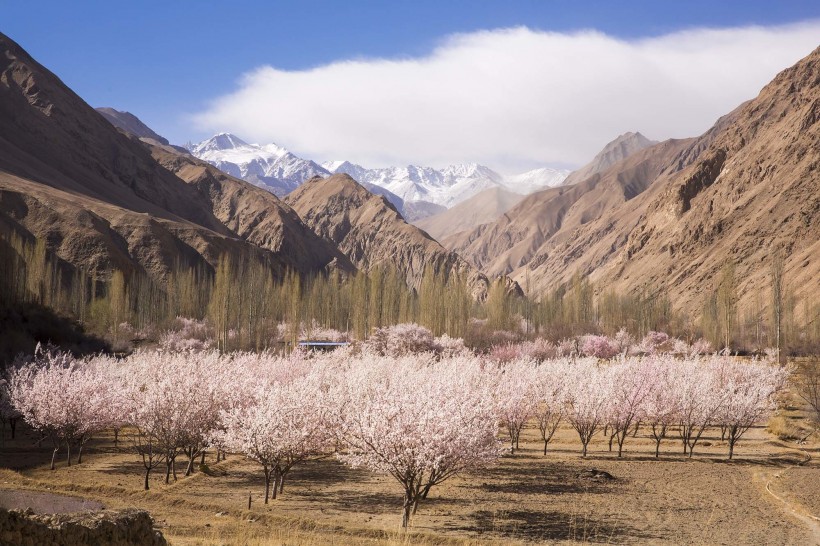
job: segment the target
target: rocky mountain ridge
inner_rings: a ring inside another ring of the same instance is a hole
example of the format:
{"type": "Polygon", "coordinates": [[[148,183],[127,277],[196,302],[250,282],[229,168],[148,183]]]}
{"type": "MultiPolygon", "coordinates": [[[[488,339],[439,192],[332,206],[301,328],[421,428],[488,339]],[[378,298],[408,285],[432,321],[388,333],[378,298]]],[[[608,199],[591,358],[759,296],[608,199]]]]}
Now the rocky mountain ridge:
{"type": "MultiPolygon", "coordinates": [[[[257,255],[279,269],[289,268],[308,275],[336,266],[353,269],[343,256],[306,251],[317,245],[327,246],[276,198],[266,193],[268,246],[251,243],[253,227],[240,234],[242,222],[234,205],[224,210],[220,208],[227,198],[218,187],[203,188],[180,179],[153,159],[149,146],[136,138],[122,133],[9,38],[0,33],[0,230],[43,240],[58,257],[98,278],[107,278],[113,270],[142,273],[155,280],[163,280],[177,263],[213,267],[223,255],[257,255]]],[[[249,184],[234,179],[229,185],[252,191],[249,184]]]]}
{"type": "Polygon", "coordinates": [[[480,300],[486,296],[489,283],[487,278],[456,254],[447,250],[422,230],[406,222],[386,198],[371,193],[347,174],[337,174],[326,178],[314,177],[284,199],[318,235],[337,246],[357,268],[366,272],[376,267],[393,268],[406,279],[408,286],[419,289],[426,269],[430,266],[435,272],[457,273],[465,279],[474,296],[480,300]]]}
{"type": "MultiPolygon", "coordinates": [[[[664,159],[659,145],[640,151],[659,167],[647,190],[576,228],[567,238],[550,240],[532,252],[532,258],[516,267],[513,274],[518,279],[528,278],[534,293],[541,293],[568,281],[575,272],[589,276],[603,290],[612,289],[625,293],[641,291],[667,295],[674,306],[696,318],[704,307],[704,295],[715,288],[722,267],[734,264],[740,310],[769,305],[772,263],[782,255],[785,279],[797,298],[812,300],[820,291],[820,131],[820,48],[780,74],[755,97],[724,117],[702,136],[691,140],[664,159]]],[[[634,179],[625,171],[630,157],[612,166],[626,182],[634,179]]]]}

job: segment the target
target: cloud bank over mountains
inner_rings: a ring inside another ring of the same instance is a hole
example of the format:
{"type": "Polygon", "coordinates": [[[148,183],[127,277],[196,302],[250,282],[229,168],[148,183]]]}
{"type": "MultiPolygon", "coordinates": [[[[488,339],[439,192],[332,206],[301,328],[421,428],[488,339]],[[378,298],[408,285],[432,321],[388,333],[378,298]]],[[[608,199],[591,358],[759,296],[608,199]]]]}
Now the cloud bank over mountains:
{"type": "Polygon", "coordinates": [[[709,128],[719,116],[754,96],[774,75],[818,47],[820,20],[786,26],[698,29],[627,41],[593,31],[558,33],[516,28],[484,31],[449,36],[428,55],[420,58],[344,60],[306,70],[286,71],[266,65],[242,76],[235,92],[214,99],[205,110],[192,115],[192,121],[199,131],[231,131],[256,142],[276,142],[300,154],[325,160],[344,159],[370,167],[413,164],[436,166],[457,162],[480,162],[509,173],[543,165],[575,166],[589,160],[604,144],[622,132],[639,130],[653,139],[695,136],[709,128]]]}

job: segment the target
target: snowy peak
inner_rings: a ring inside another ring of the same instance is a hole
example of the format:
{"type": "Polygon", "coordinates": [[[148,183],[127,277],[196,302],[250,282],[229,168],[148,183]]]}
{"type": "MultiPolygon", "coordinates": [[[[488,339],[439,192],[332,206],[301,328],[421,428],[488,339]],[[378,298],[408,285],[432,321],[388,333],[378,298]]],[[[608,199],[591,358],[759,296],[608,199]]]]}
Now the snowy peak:
{"type": "Polygon", "coordinates": [[[194,146],[192,152],[196,156],[208,152],[228,150],[248,146],[248,144],[232,134],[228,133],[218,133],[212,137],[194,146]]]}
{"type": "Polygon", "coordinates": [[[347,174],[373,193],[384,195],[395,205],[410,216],[426,216],[429,212],[451,207],[487,189],[494,188],[506,188],[517,193],[529,193],[560,184],[566,178],[567,172],[544,168],[511,177],[506,177],[483,165],[475,163],[454,164],[440,169],[416,165],[370,169],[346,160],[328,161],[321,165],[302,158],[275,144],[249,144],[231,133],[220,133],[192,147],[192,155],[209,162],[230,175],[243,179],[282,197],[314,176],[326,177],[332,174],[347,174]],[[411,214],[410,207],[418,212],[411,214]]]}
{"type": "Polygon", "coordinates": [[[365,182],[368,170],[360,165],[345,160],[341,161],[330,161],[322,163],[322,167],[326,169],[333,174],[347,174],[356,180],[361,183],[365,182]]]}
{"type": "Polygon", "coordinates": [[[505,177],[504,186],[515,193],[524,194],[530,194],[551,187],[555,187],[563,184],[569,174],[568,170],[559,170],[546,167],[535,169],[524,173],[505,177]]]}
{"type": "Polygon", "coordinates": [[[220,133],[192,147],[192,153],[195,157],[207,161],[226,173],[245,180],[263,188],[281,197],[285,195],[313,176],[328,176],[329,172],[314,162],[300,158],[284,148],[272,143],[264,145],[250,144],[229,133],[220,133]]]}
{"type": "Polygon", "coordinates": [[[398,196],[406,204],[420,202],[449,208],[489,188],[506,188],[519,193],[528,193],[561,184],[569,172],[545,168],[511,177],[505,177],[486,166],[474,163],[454,164],[441,169],[414,165],[370,169],[345,161],[324,162],[323,167],[334,173],[347,174],[363,184],[381,187],[398,196]]]}

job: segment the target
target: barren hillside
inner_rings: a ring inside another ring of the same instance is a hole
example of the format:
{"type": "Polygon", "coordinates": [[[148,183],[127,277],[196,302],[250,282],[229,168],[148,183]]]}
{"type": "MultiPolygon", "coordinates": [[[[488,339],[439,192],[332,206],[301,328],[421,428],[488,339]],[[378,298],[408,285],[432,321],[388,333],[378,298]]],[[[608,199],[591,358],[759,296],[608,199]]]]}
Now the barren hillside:
{"type": "Polygon", "coordinates": [[[372,194],[346,174],[337,174],[325,179],[317,178],[311,179],[287,196],[285,200],[318,235],[338,246],[358,269],[365,271],[377,266],[394,267],[405,276],[409,286],[419,288],[426,267],[432,266],[435,271],[458,272],[466,277],[470,288],[477,297],[483,297],[487,290],[487,278],[454,253],[447,250],[423,231],[407,223],[385,197],[372,194]]]}
{"type": "Polygon", "coordinates": [[[444,244],[490,275],[507,274],[529,262],[548,241],[566,241],[575,229],[596,219],[645,191],[665,168],[677,159],[689,141],[670,140],[636,152],[608,169],[575,184],[548,189],[528,196],[493,222],[479,226],[470,231],[459,233],[444,239],[444,244]]]}
{"type": "MultiPolygon", "coordinates": [[[[702,305],[704,289],[711,289],[722,266],[735,262],[742,306],[750,303],[755,294],[768,298],[770,267],[776,250],[781,249],[785,257],[785,282],[802,297],[816,297],[820,291],[820,176],[818,169],[820,158],[820,49],[816,51],[776,77],[755,99],[744,104],[668,161],[650,190],[621,206],[613,208],[564,239],[552,241],[540,248],[528,265],[532,287],[539,292],[566,281],[576,270],[589,275],[602,287],[630,291],[645,287],[665,291],[677,307],[698,314],[702,305]]],[[[521,266],[514,273],[521,279],[526,273],[521,266]]]]}
{"type": "Polygon", "coordinates": [[[472,229],[482,224],[493,221],[526,197],[500,187],[495,187],[483,191],[449,209],[428,217],[412,222],[417,226],[427,232],[437,240],[441,240],[450,235],[472,229]]]}
{"type": "Polygon", "coordinates": [[[96,275],[107,276],[113,267],[126,271],[139,270],[161,279],[176,262],[215,264],[221,254],[259,252],[274,264],[308,273],[330,266],[340,254],[322,254],[327,245],[319,240],[288,209],[272,199],[259,197],[238,181],[208,187],[205,192],[200,185],[187,183],[156,162],[144,144],[123,134],[6,36],[0,34],[0,210],[5,228],[41,237],[61,258],[96,275]],[[252,200],[236,198],[240,195],[254,195],[255,208],[262,211],[257,216],[267,218],[265,233],[252,233],[255,227],[238,217],[252,200]]]}

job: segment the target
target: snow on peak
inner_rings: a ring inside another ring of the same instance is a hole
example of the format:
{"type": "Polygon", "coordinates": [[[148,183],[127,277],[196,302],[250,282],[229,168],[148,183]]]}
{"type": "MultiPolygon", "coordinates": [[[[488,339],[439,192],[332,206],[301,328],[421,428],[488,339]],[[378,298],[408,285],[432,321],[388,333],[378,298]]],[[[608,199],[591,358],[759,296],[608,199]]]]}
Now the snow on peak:
{"type": "Polygon", "coordinates": [[[450,207],[484,190],[494,187],[505,187],[517,193],[526,194],[562,183],[569,171],[558,171],[548,168],[537,169],[520,175],[505,177],[486,166],[475,163],[454,164],[441,169],[437,169],[415,165],[370,169],[345,161],[329,161],[321,165],[332,173],[346,173],[364,185],[378,186],[396,195],[406,203],[423,201],[446,207],[450,207]]]}
{"type": "Polygon", "coordinates": [[[525,194],[562,184],[569,172],[546,168],[537,169],[518,175],[505,177],[486,166],[475,163],[452,164],[442,169],[414,165],[369,169],[345,160],[328,161],[320,165],[312,161],[298,157],[284,148],[275,144],[249,144],[231,133],[220,133],[192,147],[192,155],[211,163],[228,174],[258,185],[278,195],[283,196],[314,176],[327,176],[332,173],[346,173],[367,188],[383,188],[397,203],[428,202],[448,208],[484,190],[495,187],[503,187],[517,193],[525,194]]]}
{"type": "Polygon", "coordinates": [[[210,151],[228,150],[240,147],[248,146],[248,144],[231,133],[222,132],[217,134],[210,138],[194,146],[193,150],[195,156],[198,153],[204,153],[210,151]]]}
{"type": "Polygon", "coordinates": [[[512,191],[523,194],[528,194],[551,187],[561,186],[571,171],[565,170],[558,170],[546,167],[542,167],[521,174],[504,177],[503,185],[512,191]]]}
{"type": "Polygon", "coordinates": [[[315,176],[327,176],[329,172],[314,162],[297,157],[286,149],[273,143],[262,145],[246,143],[234,135],[227,133],[220,133],[194,146],[192,150],[193,155],[212,164],[230,175],[240,178],[264,188],[279,196],[284,196],[305,181],[315,176]]]}

